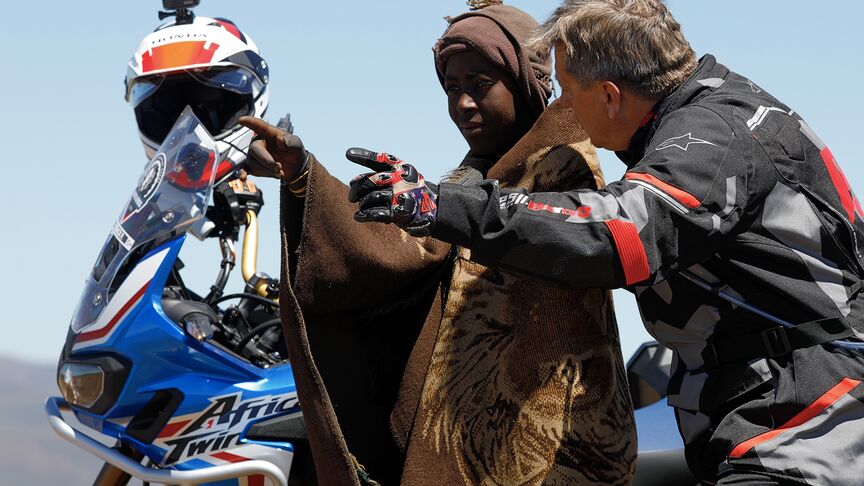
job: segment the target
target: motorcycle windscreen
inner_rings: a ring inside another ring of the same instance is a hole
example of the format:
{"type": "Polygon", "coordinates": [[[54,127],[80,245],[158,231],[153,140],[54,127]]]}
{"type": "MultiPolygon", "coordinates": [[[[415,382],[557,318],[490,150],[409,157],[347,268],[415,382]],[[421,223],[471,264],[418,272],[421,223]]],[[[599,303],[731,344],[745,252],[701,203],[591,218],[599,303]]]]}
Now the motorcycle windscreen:
{"type": "Polygon", "coordinates": [[[185,232],[188,227],[204,216],[213,185],[219,158],[215,141],[188,106],[181,114],[156,154],[147,164],[138,182],[107,239],[86,281],[85,287],[71,322],[71,329],[76,333],[97,320],[125,277],[141,257],[156,245],[185,232]]]}

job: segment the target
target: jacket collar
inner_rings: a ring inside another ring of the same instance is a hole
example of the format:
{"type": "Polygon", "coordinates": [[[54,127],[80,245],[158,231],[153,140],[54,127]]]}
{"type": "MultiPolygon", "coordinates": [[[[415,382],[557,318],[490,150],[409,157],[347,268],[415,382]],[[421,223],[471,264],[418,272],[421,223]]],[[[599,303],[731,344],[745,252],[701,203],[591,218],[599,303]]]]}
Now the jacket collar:
{"type": "Polygon", "coordinates": [[[707,54],[701,58],[694,71],[685,82],[669,95],[659,101],[646,116],[642,124],[632,137],[627,150],[616,152],[617,157],[627,165],[628,169],[636,165],[642,158],[662,119],[671,112],[691,103],[715,90],[721,83],[709,81],[714,79],[725,80],[730,72],[725,66],[718,63],[713,55],[707,54]]]}

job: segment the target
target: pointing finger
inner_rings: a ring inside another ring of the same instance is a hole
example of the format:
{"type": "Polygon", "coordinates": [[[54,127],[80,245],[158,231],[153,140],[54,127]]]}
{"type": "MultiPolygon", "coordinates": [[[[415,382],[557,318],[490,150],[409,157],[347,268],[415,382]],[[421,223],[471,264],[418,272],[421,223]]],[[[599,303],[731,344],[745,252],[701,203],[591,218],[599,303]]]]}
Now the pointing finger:
{"type": "Polygon", "coordinates": [[[373,152],[367,149],[359,148],[351,148],[346,151],[346,158],[351,161],[377,172],[392,171],[399,164],[403,162],[399,159],[391,154],[373,152]]]}
{"type": "Polygon", "coordinates": [[[243,116],[238,121],[239,124],[245,127],[249,128],[255,132],[261,137],[270,139],[271,138],[277,138],[283,135],[284,132],[266,122],[259,118],[248,116],[243,116]]]}

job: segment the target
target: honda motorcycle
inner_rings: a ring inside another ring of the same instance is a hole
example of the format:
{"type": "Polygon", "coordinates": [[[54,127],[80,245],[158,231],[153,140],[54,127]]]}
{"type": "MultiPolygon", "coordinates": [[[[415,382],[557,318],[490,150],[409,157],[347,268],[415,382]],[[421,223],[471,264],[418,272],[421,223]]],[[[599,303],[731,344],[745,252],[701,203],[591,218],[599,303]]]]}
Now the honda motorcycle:
{"type": "Polygon", "coordinates": [[[312,471],[291,471],[296,453],[309,454],[291,366],[283,342],[278,314],[278,281],[256,271],[257,213],[263,201],[252,184],[237,179],[233,168],[222,176],[215,142],[188,106],[144,171],[112,229],[88,277],[72,321],[58,367],[57,381],[63,397],[50,397],[45,405],[51,426],[62,437],[105,461],[95,485],[126,485],[131,475],[144,481],[169,484],[285,485],[312,471]],[[188,234],[217,234],[224,258],[215,284],[204,297],[184,286],[178,255],[188,234]],[[247,291],[223,296],[224,288],[236,260],[234,243],[240,226],[245,226],[241,267],[247,291]],[[71,426],[61,412],[69,411],[81,425],[117,441],[113,448],[71,426]],[[207,208],[213,194],[214,206],[207,208]]]}

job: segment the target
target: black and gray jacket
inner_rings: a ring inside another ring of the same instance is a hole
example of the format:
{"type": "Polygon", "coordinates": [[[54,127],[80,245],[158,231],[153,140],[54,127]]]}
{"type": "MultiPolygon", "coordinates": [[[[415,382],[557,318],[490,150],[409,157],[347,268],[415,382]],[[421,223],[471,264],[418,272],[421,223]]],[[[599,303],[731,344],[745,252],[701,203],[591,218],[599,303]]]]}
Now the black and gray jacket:
{"type": "MultiPolygon", "coordinates": [[[[474,261],[569,287],[626,287],[635,293],[647,331],[676,353],[677,363],[669,389],[668,403],[676,409],[682,434],[688,444],[709,440],[736,398],[772,377],[771,363],[794,348],[831,347],[822,343],[839,338],[864,338],[864,297],[859,292],[864,271],[864,213],[831,152],[799,115],[746,78],[731,72],[708,54],[685,84],[658,104],[635,135],[627,152],[617,154],[629,167],[622,180],[611,183],[601,190],[527,194],[523,191],[499,189],[493,180],[473,186],[441,184],[435,237],[471,249],[474,261]],[[780,321],[790,324],[811,323],[802,336],[776,330],[780,321]]],[[[761,429],[740,425],[724,437],[726,452],[761,429]]]]}

